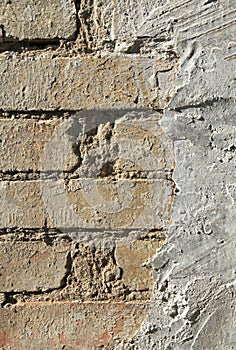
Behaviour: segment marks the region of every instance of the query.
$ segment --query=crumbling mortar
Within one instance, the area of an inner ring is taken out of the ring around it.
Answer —
[[[59,111],[55,110],[51,111],[41,110],[33,110],[29,111],[17,110],[18,111],[11,110],[7,111],[2,109],[0,109],[0,120],[3,119],[3,120],[7,119],[12,120],[16,119],[19,120],[19,119],[26,120],[34,120],[39,121],[44,120],[48,121],[49,120],[61,119],[66,120],[74,115],[81,110],[61,110]]]
[[[9,171],[0,171],[0,181],[35,181],[40,179],[40,171],[35,171],[31,169],[30,169],[26,171],[8,170]]]
[[[76,37],[75,41],[78,37],[81,26],[80,20],[79,17],[79,12],[81,5],[81,0],[74,0],[75,7],[76,11],[76,26],[77,28]]]
[[[46,49],[56,50],[59,48],[61,44],[61,40],[56,38],[52,39],[42,40],[19,40],[12,38],[7,38],[6,37],[2,44],[0,44],[0,53],[9,52],[16,52],[21,53],[27,51],[33,51],[38,50],[42,51]]]

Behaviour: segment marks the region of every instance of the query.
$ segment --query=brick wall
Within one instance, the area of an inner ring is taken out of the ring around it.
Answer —
[[[233,5],[227,1],[187,2],[176,0],[172,3],[152,0],[129,1],[55,0],[48,1],[3,0],[0,5],[0,140],[1,144],[0,167],[0,350],[101,349],[232,349],[235,343],[233,317],[233,268],[235,262],[232,245],[234,228],[226,213],[235,218],[234,204],[235,192],[235,123],[232,115],[235,96],[235,69]],[[214,335],[220,313],[219,336]]]

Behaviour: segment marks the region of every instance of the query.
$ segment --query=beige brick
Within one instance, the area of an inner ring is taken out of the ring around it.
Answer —
[[[64,180],[52,181],[45,181],[43,184],[43,201],[50,219],[50,225],[54,227],[65,227],[96,228],[117,229],[121,228],[126,229],[137,229],[142,228],[151,229],[155,227],[160,229],[169,225],[170,219],[170,210],[172,203],[172,182],[163,180],[119,180],[115,182],[106,180],[83,179],[72,180],[65,186]]]
[[[41,200],[41,189],[40,182],[34,181],[28,181],[24,182],[20,181],[14,181],[12,182],[4,181],[0,183],[0,196],[1,200],[0,213],[0,227],[8,227],[10,228],[15,227],[34,228],[43,227],[45,223],[45,214]]]
[[[69,248],[67,243],[59,243],[49,246],[42,241],[36,242],[0,242],[0,264],[1,268],[0,287],[0,292],[20,292],[24,291],[28,292],[39,291],[43,291],[61,287],[62,282],[66,272],[66,259]]]
[[[43,201],[50,218],[51,225],[59,227],[102,228],[112,229],[123,228],[162,228],[169,225],[170,213],[173,198],[173,182],[169,180],[174,167],[173,146],[161,129],[156,120],[146,121],[147,131],[140,126],[143,120],[136,122],[130,117],[133,123],[128,121],[124,122],[98,124],[97,130],[91,127],[88,133],[81,136],[74,151],[77,156],[72,163],[66,162],[70,173],[66,175],[66,180],[61,176],[54,180],[42,182],[43,190]],[[46,148],[43,164],[44,171],[60,171],[65,163],[65,157],[70,149],[70,135],[77,132],[76,128],[84,130],[83,124],[79,126],[72,123],[59,128]],[[61,135],[69,134],[62,143]]]
[[[151,269],[145,266],[149,259],[154,257],[157,249],[161,247],[165,239],[165,235],[157,232],[151,232],[143,240],[136,240],[129,237],[118,244],[114,249],[102,248],[99,246],[91,248],[89,245],[81,244],[73,261],[72,268],[73,273],[71,277],[70,282],[65,291],[64,295],[70,295],[72,299],[85,301],[92,300],[114,300],[118,301],[127,300],[145,300],[149,301],[151,297],[154,283]]]
[[[0,171],[6,172],[11,171],[27,171],[32,170],[36,171],[40,169],[41,154],[43,154],[45,145],[50,139],[54,129],[57,124],[56,120],[46,121],[21,120],[19,119],[14,120],[8,119],[0,119],[1,150],[0,157]]]
[[[82,303],[70,302],[58,304],[53,304],[49,302],[44,304],[29,304],[17,305],[13,307],[0,309],[1,324],[0,339],[0,347],[5,349],[30,350],[76,349],[93,350],[100,348],[111,350],[122,341],[126,342],[130,337],[134,335],[147,315],[149,308],[149,304],[119,303]]]
[[[76,12],[75,5],[73,0],[52,0],[49,2],[42,0],[26,0],[14,1],[2,0],[0,4],[0,22],[6,32],[6,36],[5,40],[15,39],[20,40],[24,40],[64,38],[68,39],[73,38],[77,29],[76,26]]]
[[[64,180],[30,181],[6,181],[0,182],[1,206],[0,227],[21,227],[36,228],[44,226],[46,216],[48,220],[49,227],[70,228],[108,228],[106,229],[131,228],[135,229],[142,228],[151,229],[154,227],[160,229],[169,225],[170,219],[170,211],[173,199],[172,190],[172,182],[163,180],[139,180],[135,181],[127,180],[120,180],[117,182],[89,179],[83,180],[71,180],[67,186]]]
[[[80,177],[85,173],[87,177],[93,177],[96,168],[101,171],[101,176],[105,176],[104,169],[109,158],[113,162],[118,159],[113,166],[119,172],[121,177],[131,177],[140,176],[150,178],[163,177],[165,172],[170,172],[174,165],[174,157],[173,144],[163,132],[157,121],[160,115],[149,109],[133,109],[128,110],[116,109],[93,109],[79,112],[67,119],[55,118],[46,120],[26,119],[20,114],[18,119],[0,118],[1,151],[0,156],[0,172],[21,172],[45,170],[53,171],[70,170],[76,167],[79,151],[84,159],[77,172]],[[73,152],[73,144],[78,143],[78,139],[82,143],[79,150]],[[91,130],[96,122],[98,130],[95,135],[91,136]],[[129,121],[121,119],[129,116]],[[135,116],[142,119],[134,120]],[[88,124],[92,118],[91,125]]]
[[[159,71],[168,70],[169,64],[169,60],[167,57],[165,62],[157,56],[155,58],[131,56],[111,56],[102,58],[87,56],[79,56],[75,58],[63,57],[55,57],[55,52],[48,51],[45,53],[40,53],[30,52],[22,54],[12,54],[6,53],[1,56],[0,61],[1,86],[0,89],[0,108],[4,110],[74,110],[96,107],[113,103],[133,104],[137,102],[139,106],[151,106],[157,108],[163,108],[169,100],[174,92],[165,88],[165,91],[160,91],[156,77]],[[173,79],[176,76],[173,70]],[[173,81],[170,85],[173,87]]]
[[[118,266],[120,266],[123,272],[122,280],[124,284],[128,287],[130,291],[149,291],[149,297],[151,297],[152,290],[154,285],[153,274],[152,269],[148,269],[145,265],[149,260],[155,256],[156,252],[163,244],[164,240],[151,240],[140,240],[134,241],[129,243],[128,240],[125,245],[118,245],[115,251],[115,256]]]

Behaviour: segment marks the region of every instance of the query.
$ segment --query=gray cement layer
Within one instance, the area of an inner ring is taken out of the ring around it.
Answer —
[[[169,105],[160,123],[167,135],[174,141],[177,166],[173,176],[177,187],[172,216],[172,223],[166,243],[151,263],[156,279],[156,286],[154,290],[152,311],[137,335],[125,349],[161,349],[228,350],[236,348],[235,286],[236,247],[235,234],[235,221],[236,217],[235,202],[236,189],[235,184],[235,144],[236,140],[235,91],[235,74],[236,70],[235,55],[235,21],[229,18],[232,14],[232,3],[226,1],[190,2],[184,6],[183,2],[175,1],[162,6],[163,20],[157,22],[149,20],[149,27],[154,32],[155,28],[165,24],[167,31],[175,43],[175,49],[180,56],[180,68],[176,95]],[[167,28],[171,20],[173,25],[174,36]],[[181,13],[174,9],[179,4],[183,9]]]

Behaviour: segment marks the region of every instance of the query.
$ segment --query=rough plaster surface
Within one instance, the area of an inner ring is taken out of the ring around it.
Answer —
[[[236,144],[235,102],[236,42],[235,5],[233,1],[219,0],[192,1],[114,0],[53,1],[53,5],[22,1],[2,1],[0,6],[1,42],[0,129],[1,133],[0,180],[1,205],[0,210],[0,304],[0,349],[5,350],[37,349],[44,350],[59,349],[176,350],[232,350],[236,348],[235,285],[235,245],[236,197],[235,164]]]

